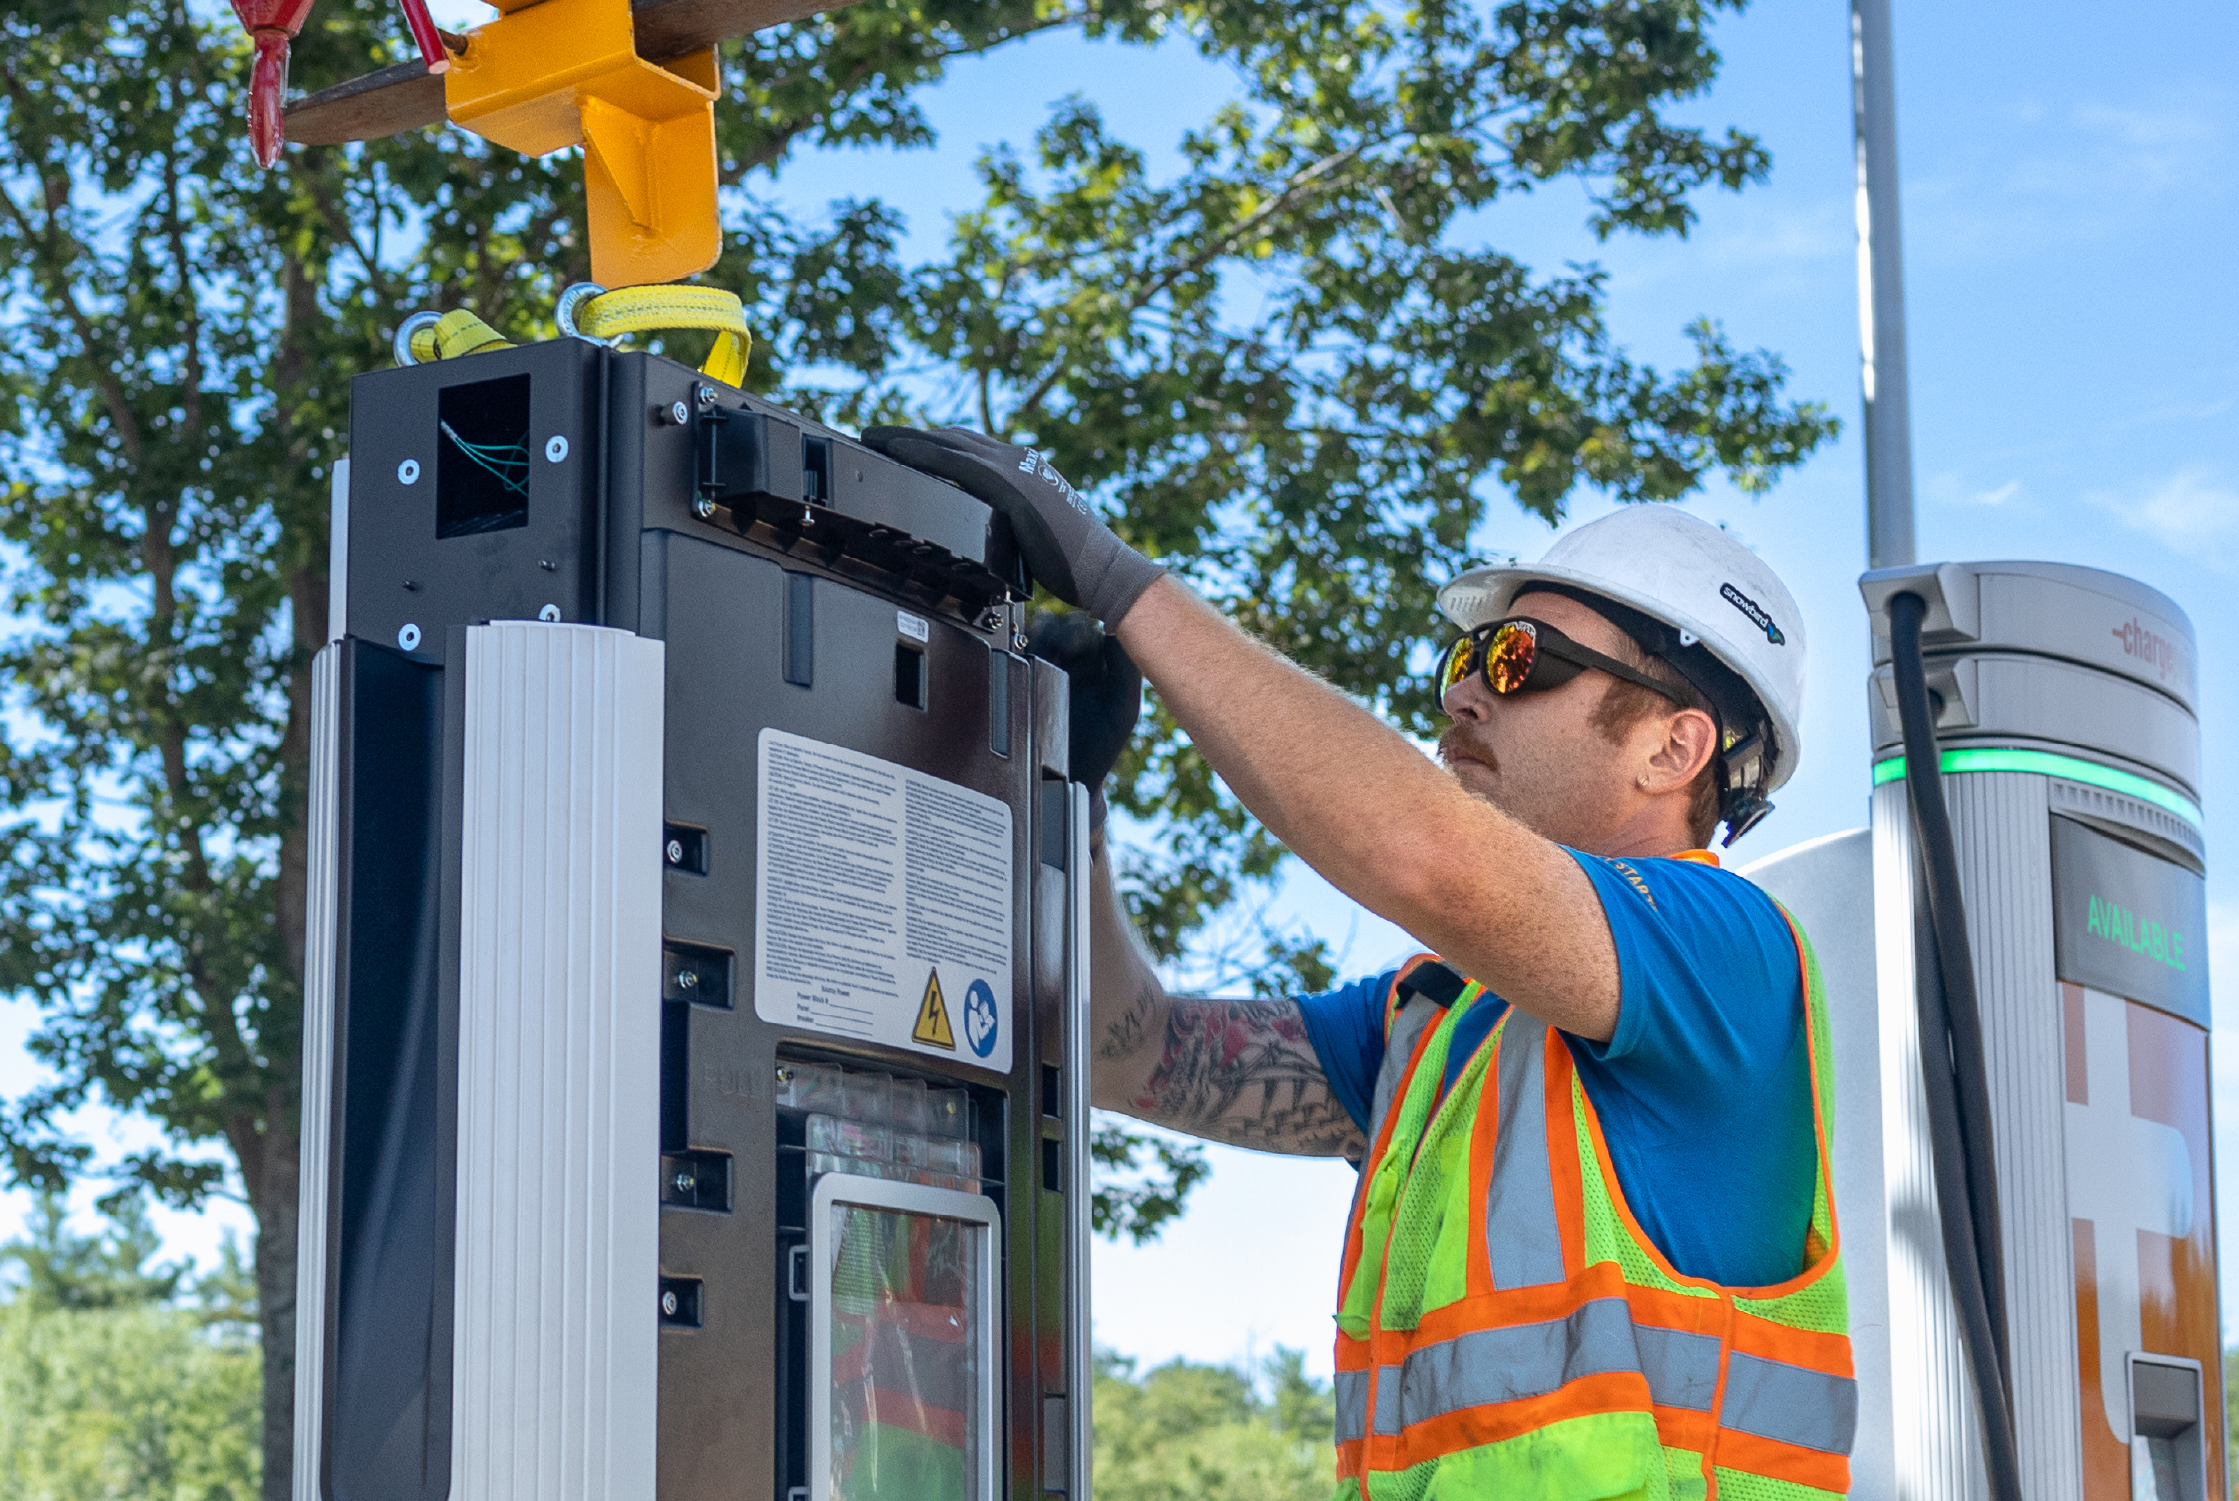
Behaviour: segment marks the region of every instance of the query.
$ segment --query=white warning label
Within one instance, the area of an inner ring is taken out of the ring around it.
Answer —
[[[755,1010],[762,1020],[946,1056],[1005,1072],[1011,1067],[1012,810],[985,794],[858,752],[765,727],[759,738],[759,826]]]

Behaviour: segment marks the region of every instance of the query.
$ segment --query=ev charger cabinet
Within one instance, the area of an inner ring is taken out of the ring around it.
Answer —
[[[1067,782],[1064,675],[1020,654],[1023,583],[1005,525],[963,492],[664,359],[571,339],[357,377],[349,461],[336,472],[331,642],[316,660],[294,1492],[299,1501],[953,1501],[1086,1494],[1088,1385],[1085,999],[1086,795]]]
[[[1995,1131],[2017,1435],[2025,1493],[2036,1501],[2199,1501],[2224,1495],[2224,1442],[2212,1181],[2207,967],[2195,640],[2182,611],[2155,590],[2099,570],[2026,561],[1883,569],[1861,580],[1874,628],[1872,826],[1782,851],[1744,871],[1791,907],[1814,940],[1829,981],[1837,1093],[1835,1189],[1850,1290],[1861,1409],[1853,1471],[1857,1494],[1949,1501],[1986,1495],[1977,1414],[1946,1281],[1919,1063],[1914,965],[1933,962],[1915,936],[1919,893],[1890,660],[1887,601],[1907,589],[1925,600],[1924,652],[1980,995]]]

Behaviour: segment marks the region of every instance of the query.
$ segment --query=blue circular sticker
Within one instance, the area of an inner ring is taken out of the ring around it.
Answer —
[[[984,979],[975,979],[968,988],[965,1003],[965,1029],[967,1040],[976,1055],[984,1058],[990,1055],[995,1045],[998,1027],[998,1014],[991,988]]]

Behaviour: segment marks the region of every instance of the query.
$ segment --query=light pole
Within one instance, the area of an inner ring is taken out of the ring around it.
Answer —
[[[1851,14],[1861,368],[1865,423],[1868,567],[1876,569],[1911,564],[1916,557],[1895,118],[1893,50],[1889,0],[1851,0]]]

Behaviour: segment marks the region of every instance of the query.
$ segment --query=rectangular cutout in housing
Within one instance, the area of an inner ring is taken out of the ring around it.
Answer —
[[[803,467],[802,490],[804,500],[817,503],[829,503],[832,497],[831,470],[831,446],[828,439],[803,436]]]
[[[684,1003],[663,1004],[661,1011],[660,1143],[663,1151],[682,1150],[687,1140],[687,1107],[688,1103],[690,1008]]]
[[[1050,1193],[1063,1193],[1063,1143],[1056,1140],[1044,1139],[1041,1144],[1042,1187]]]
[[[520,375],[444,388],[439,394],[436,474],[438,539],[443,539],[527,526],[531,456],[530,375]]]
[[[703,1284],[701,1278],[661,1277],[659,1284],[659,1321],[662,1327],[697,1329],[703,1324]]]
[[[707,871],[707,829],[672,822],[663,824],[663,859],[665,868],[695,875],[705,875]]]
[[[1069,1447],[1070,1431],[1067,1419],[1067,1398],[1062,1395],[1045,1395],[1042,1401],[1042,1487],[1045,1492],[1063,1494],[1069,1490]]]
[[[1010,754],[1010,657],[1001,647],[991,647],[989,651],[989,741],[991,752],[1007,759]]]
[[[672,940],[663,945],[663,1000],[723,1009],[732,1008],[731,983],[732,955],[726,950]]]
[[[666,1154],[661,1159],[660,1201],[665,1205],[729,1213],[732,1208],[732,1184],[731,1159],[726,1153],[685,1151]]]
[[[863,1421],[880,1355],[924,1347],[928,1328],[943,1331],[941,1361],[919,1361],[910,1393],[917,1405],[943,1414],[942,1494],[964,1501],[1000,1501],[1002,1467],[1008,1463],[999,1375],[1006,1368],[1000,1320],[1001,1215],[985,1195],[830,1172],[818,1180],[810,1211],[809,1402],[807,1479],[813,1501],[840,1501],[834,1476],[915,1473],[925,1464],[925,1441],[896,1426]]]
[[[786,596],[786,614],[784,626],[784,678],[787,683],[803,687],[813,687],[814,639],[814,578],[808,574],[789,572],[785,574]]]
[[[922,711],[927,707],[925,654],[923,649],[899,640],[895,646],[894,667],[895,701]]]

